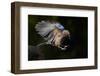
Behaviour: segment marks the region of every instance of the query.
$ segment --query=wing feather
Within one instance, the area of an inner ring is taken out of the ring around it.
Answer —
[[[48,21],[40,21],[42,22],[38,22],[35,27],[35,28],[38,33],[39,34],[43,37],[46,37],[44,36],[48,35],[48,33],[50,33],[54,28],[55,30],[55,25],[51,23]]]

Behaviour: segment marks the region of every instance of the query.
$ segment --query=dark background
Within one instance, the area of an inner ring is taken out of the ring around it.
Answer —
[[[53,48],[50,46],[47,47],[47,46],[42,49],[46,50],[44,51],[46,58],[44,59],[67,59],[82,58],[87,58],[88,56],[88,46],[87,48],[88,43],[87,38],[88,40],[88,18],[86,17],[72,17],[56,16],[48,16],[32,15],[28,15],[28,45],[31,46],[29,45],[35,46],[40,43],[45,41],[44,40],[40,35],[39,36],[35,30],[35,28],[34,28],[37,23],[43,20],[47,20],[46,21],[48,20],[57,21],[62,24],[65,28],[66,29],[70,31],[71,37],[70,48],[69,48],[65,51],[63,51],[57,48]]]

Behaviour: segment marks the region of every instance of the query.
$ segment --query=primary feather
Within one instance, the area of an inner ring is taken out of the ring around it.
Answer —
[[[36,32],[37,30],[39,35],[40,34],[43,38],[44,37],[50,33],[54,28],[55,30],[55,24],[48,21],[42,21],[38,23],[39,24],[36,24],[35,30],[36,28]]]

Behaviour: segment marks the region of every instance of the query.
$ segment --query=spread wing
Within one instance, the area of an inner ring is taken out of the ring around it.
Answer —
[[[55,30],[55,25],[52,23],[48,21],[40,21],[42,22],[38,22],[35,27],[35,28],[38,33],[39,34],[43,37],[47,36],[54,28]]]

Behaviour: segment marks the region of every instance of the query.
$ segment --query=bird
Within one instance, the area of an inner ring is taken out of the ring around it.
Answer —
[[[37,46],[40,46],[45,44],[49,44],[53,46],[55,46],[61,49],[62,50],[66,50],[69,46],[70,34],[69,30],[66,30],[62,24],[56,21],[51,21],[47,20],[49,21],[41,20],[43,21],[38,22],[35,27],[36,30],[38,34],[42,37],[43,37],[43,38],[46,42],[38,44]]]

